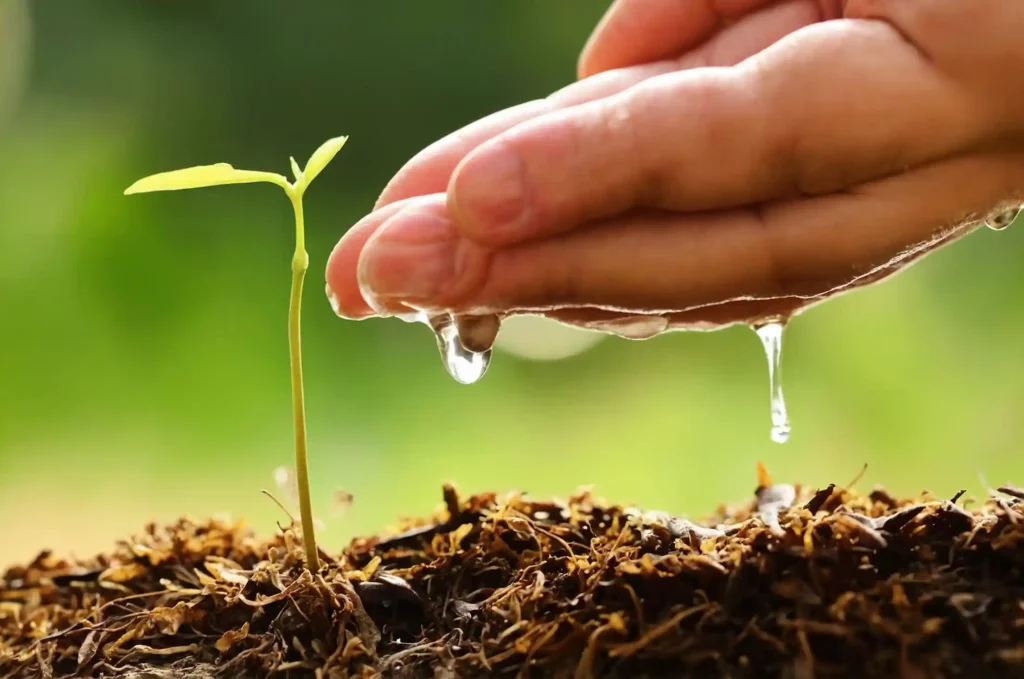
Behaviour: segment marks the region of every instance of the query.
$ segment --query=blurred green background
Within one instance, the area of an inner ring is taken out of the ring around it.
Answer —
[[[125,199],[121,191],[141,175],[209,161],[286,172],[288,155],[303,159],[330,135],[351,134],[348,145],[306,198],[311,264],[305,307],[305,349],[313,487],[321,517],[328,519],[331,492],[343,486],[356,496],[352,509],[322,532],[327,546],[435,507],[446,479],[467,491],[524,489],[538,495],[566,495],[584,483],[611,499],[696,515],[752,493],[755,462],[763,459],[777,478],[814,484],[845,483],[867,462],[865,487],[881,482],[900,492],[982,490],[977,476],[1024,482],[1021,332],[1024,328],[1024,231],[979,232],[886,284],[833,301],[795,320],[786,337],[784,376],[794,430],[790,444],[770,443],[766,361],[755,335],[743,327],[712,334],[677,334],[645,342],[609,340],[561,361],[538,361],[498,352],[484,381],[468,388],[446,376],[428,330],[394,321],[345,322],[334,317],[321,289],[324,259],[341,234],[368,209],[389,177],[422,146],[486,113],[548,93],[572,81],[577,52],[608,2],[454,0],[393,3],[176,0],[172,2],[0,0],[0,563],[29,558],[44,545],[82,555],[154,520],[227,512],[268,533],[282,514],[258,490],[274,487],[273,469],[291,462],[286,316],[292,236],[288,203],[273,186],[248,186]],[[558,330],[518,329],[542,349],[560,342]]]

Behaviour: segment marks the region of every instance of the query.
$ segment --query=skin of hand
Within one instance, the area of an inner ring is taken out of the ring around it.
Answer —
[[[1024,191],[1024,90],[1010,85],[1024,69],[1024,4],[1002,0],[700,0],[619,0],[613,4],[581,54],[578,82],[550,96],[494,114],[448,136],[418,154],[391,180],[372,212],[347,232],[332,253],[327,268],[328,295],[338,315],[353,319],[423,310],[473,316],[537,313],[568,323],[640,338],[670,328],[707,329],[795,313],[835,294],[886,278],[928,253],[968,232],[993,209],[1019,203]]]

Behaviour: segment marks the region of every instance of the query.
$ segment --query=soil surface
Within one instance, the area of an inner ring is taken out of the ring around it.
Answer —
[[[210,520],[148,526],[143,533],[88,561],[70,562],[44,552],[28,565],[11,568],[0,578],[0,677],[118,676],[143,677],[555,676],[560,677],[908,677],[1024,677],[1024,491],[1007,485],[980,504],[928,496],[899,500],[880,489],[864,494],[831,486],[818,490],[771,483],[763,473],[753,500],[700,522],[609,504],[584,491],[557,503],[491,493],[462,498],[445,486],[444,505],[429,518],[406,522],[397,533],[354,540],[342,555],[325,555],[318,574],[304,570],[296,525],[269,540],[259,539],[242,526]]]

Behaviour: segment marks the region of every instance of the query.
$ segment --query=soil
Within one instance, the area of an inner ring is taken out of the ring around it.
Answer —
[[[751,502],[717,512],[701,522],[609,504],[582,490],[565,501],[540,501],[516,494],[461,497],[445,486],[444,505],[428,518],[407,521],[396,533],[354,540],[342,554],[324,555],[319,573],[305,571],[295,524],[270,539],[260,539],[240,525],[211,520],[147,526],[143,533],[90,560],[71,562],[45,552],[27,565],[8,569],[0,581],[0,677],[116,676],[131,677],[460,677],[464,676],[609,677],[906,677],[1024,677],[1024,491],[1007,485],[979,504],[929,496],[898,500],[879,488],[867,494],[832,486],[818,490],[771,483],[764,472]]]

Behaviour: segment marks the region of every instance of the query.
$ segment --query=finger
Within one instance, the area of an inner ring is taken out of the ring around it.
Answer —
[[[797,195],[825,193],[941,158],[981,143],[995,132],[978,104],[963,94],[887,24],[867,20],[822,23],[801,30],[733,69],[696,69],[656,77],[615,96],[532,119],[480,145],[458,165],[449,187],[449,209],[463,233],[479,242],[501,246],[545,236],[640,206],[692,211],[738,206]]]
[[[790,297],[817,299],[839,292],[882,271],[897,271],[910,257],[948,242],[951,234],[961,234],[966,219],[1020,190],[1022,184],[1021,157],[998,159],[958,159],[862,187],[855,192],[789,201],[765,208],[712,215],[658,216],[608,223],[597,228],[502,251],[493,257],[484,287],[468,302],[475,308],[538,308],[589,306],[635,311],[683,311],[721,302]]]
[[[391,205],[379,212],[390,211],[390,217],[375,221],[377,228],[363,243],[353,268],[350,255],[338,261],[336,277],[351,287],[354,273],[355,286],[369,306],[381,315],[394,314],[403,306],[414,309],[433,309],[430,300],[446,297],[466,298],[482,284],[489,261],[489,252],[461,236],[447,214],[447,202],[443,193],[405,201],[405,206],[395,211]],[[491,313],[476,314],[468,310],[459,315],[482,316]]]
[[[520,124],[543,115],[618,94],[650,78],[667,73],[701,67],[730,66],[740,62],[815,19],[807,10],[806,2],[799,0],[783,3],[752,14],[723,29],[706,43],[674,59],[651,63],[646,63],[602,73],[563,88],[546,99],[526,103],[488,116],[436,142],[419,153],[404,166],[387,185],[375,205],[377,209],[398,200],[445,191],[455,169],[465,156],[486,141]]]
[[[609,73],[570,85],[545,99],[525,103],[493,114],[471,124],[430,145],[415,156],[392,178],[376,202],[375,209],[412,197],[445,191],[455,168],[467,154],[484,142],[517,125],[545,114],[619,93],[649,78],[685,67],[685,63],[700,61],[700,55],[692,55],[687,61],[655,63]]]
[[[473,314],[538,311],[589,306],[630,313],[673,312],[733,301],[798,297],[814,300],[834,294],[880,273],[896,271],[912,257],[936,247],[965,232],[968,217],[1021,192],[1024,161],[1020,156],[985,156],[949,160],[839,194],[784,201],[763,208],[700,214],[647,213],[617,218],[575,232],[488,253],[459,235],[451,219],[436,205],[431,214],[393,220],[377,237],[398,226],[392,244],[404,238],[420,243],[434,237],[444,240],[447,260],[417,267],[424,257],[396,256],[390,247],[365,248],[359,266],[375,296],[414,303],[419,306]]]
[[[554,107],[546,100],[537,100],[518,105],[483,118],[447,136],[425,148],[408,161],[388,183],[375,203],[374,210],[380,209],[393,203],[417,196],[441,192],[445,190],[452,170],[465,155],[483,141],[517,124],[551,111]]]
[[[699,2],[681,2],[677,0],[617,0],[605,15],[583,49],[578,66],[578,74],[581,79],[611,70],[670,58],[694,49],[719,36],[722,29],[753,12],[781,9],[777,16],[785,21],[796,20],[795,27],[840,16],[839,0],[790,0],[786,3],[775,0],[703,0]],[[747,32],[750,38],[756,38],[756,34]],[[756,53],[748,50],[746,56]]]
[[[326,293],[332,308],[337,315],[348,320],[360,320],[376,315],[376,311],[368,304],[359,288],[357,277],[357,265],[359,257],[366,243],[381,226],[403,209],[422,201],[431,201],[431,196],[394,203],[365,217],[350,228],[335,247],[328,259],[325,276],[326,282]],[[434,196],[432,201],[443,204],[443,196]]]

